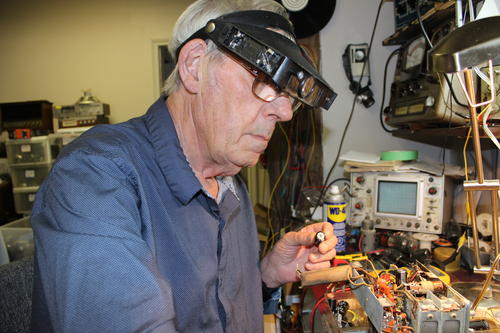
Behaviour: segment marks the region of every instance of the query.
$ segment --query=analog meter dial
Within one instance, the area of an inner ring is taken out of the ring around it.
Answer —
[[[424,58],[426,50],[426,44],[425,39],[422,35],[422,37],[418,38],[411,42],[407,48],[404,70],[408,70],[417,66],[421,64]]]

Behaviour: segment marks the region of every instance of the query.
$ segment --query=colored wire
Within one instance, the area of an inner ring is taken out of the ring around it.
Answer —
[[[325,296],[323,296],[317,301],[312,310],[310,316],[309,321],[310,329],[311,333],[314,333],[314,318],[316,309],[318,308],[320,304],[326,300]]]
[[[353,311],[349,309],[346,311],[351,314],[353,316],[352,321],[353,322],[355,322],[357,318],[357,314]]]
[[[423,24],[423,22],[421,16],[421,6],[420,8],[421,2],[423,0],[417,0],[416,3],[416,10],[418,21],[419,24],[422,32],[430,48],[433,48],[433,45],[431,41]]]
[[[373,270],[373,271],[377,277],[378,279],[379,277],[379,275],[376,269],[374,264],[370,259],[366,259],[370,264]]]
[[[364,281],[359,283],[355,282],[351,279],[352,275],[352,272],[348,272],[350,273],[347,276],[347,278],[349,282],[352,286],[364,286],[371,287],[370,285],[365,282]],[[363,278],[363,275],[360,275],[356,277],[356,279],[361,278]]]
[[[472,128],[470,126],[464,143],[463,152],[465,181],[468,181],[469,177],[467,176],[469,175],[467,157],[467,146],[469,141],[471,137]],[[469,196],[473,194],[472,193],[468,191],[465,192],[466,200],[466,205],[465,203],[467,218],[467,225],[470,225],[471,221],[471,211],[472,207],[470,207],[469,202]],[[482,109],[484,110],[479,113],[478,118],[482,116],[486,109]]]
[[[364,274],[364,276],[370,279],[374,282],[376,282],[377,278],[376,278],[366,270],[362,268],[357,268],[357,271],[359,271]]]
[[[309,167],[314,153],[316,142],[316,129],[314,115],[314,110],[310,110],[310,120],[312,128],[312,141],[310,151],[305,167],[303,179],[299,192],[299,196],[303,194],[303,190],[305,185],[307,182],[307,178],[309,171]]]
[[[264,247],[263,256],[265,256],[274,243],[274,239],[279,232],[279,230],[275,233],[273,229],[271,218],[271,213],[270,215],[272,200],[277,187],[287,168],[290,159],[291,153],[290,155],[291,149],[289,138],[287,134],[280,123],[277,124],[285,137],[287,144],[287,157],[284,165],[271,191],[268,202],[267,215],[267,220],[269,228],[271,235]],[[271,247],[268,246],[271,245]]]
[[[350,182],[350,179],[349,178],[341,177],[342,178],[337,178],[332,181],[326,185],[326,188],[328,188],[335,183],[339,181],[343,181]]]

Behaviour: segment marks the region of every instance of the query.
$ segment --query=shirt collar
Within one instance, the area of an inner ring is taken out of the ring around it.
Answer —
[[[149,130],[158,163],[173,193],[183,204],[187,204],[202,188],[200,183],[189,165],[183,152],[171,117],[166,105],[164,96],[161,96],[149,109],[145,116],[145,123]]]
[[[185,205],[203,188],[196,177],[183,152],[172,119],[165,102],[165,97],[162,96],[150,107],[145,116],[145,122],[150,132],[153,145],[158,162],[174,195]],[[234,186],[233,177],[227,176],[225,177],[217,177],[221,189],[223,188],[220,198],[220,200],[228,188],[239,201],[239,199]]]

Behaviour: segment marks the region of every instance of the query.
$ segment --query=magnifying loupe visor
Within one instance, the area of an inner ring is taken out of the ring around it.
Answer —
[[[304,52],[295,42],[280,33],[281,30],[293,37],[293,29],[289,21],[280,15],[269,11],[241,11],[219,17],[210,21],[201,29],[196,32],[178,48],[178,52],[186,42],[195,38],[210,39],[222,50],[243,61],[251,67],[269,77],[283,92],[305,104],[312,107],[320,107],[327,110],[333,102],[337,95],[316,70],[308,56]]]

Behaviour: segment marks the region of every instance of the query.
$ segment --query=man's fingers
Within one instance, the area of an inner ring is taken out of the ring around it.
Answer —
[[[310,246],[314,245],[317,239],[316,236],[319,232],[323,232],[325,240],[318,244],[319,252],[326,252],[337,244],[337,239],[333,232],[333,228],[331,224],[327,222],[322,223],[317,223],[309,225],[305,227],[301,230],[297,232],[291,232],[287,233],[285,239],[288,245],[296,246],[299,245]]]
[[[305,263],[304,268],[308,271],[322,269],[331,267],[330,261],[322,261],[324,262],[317,263],[313,263],[309,262]]]
[[[309,262],[313,263],[317,263],[323,261],[328,261],[332,260],[335,256],[336,255],[336,251],[334,247],[330,249],[325,253],[313,252],[309,254],[308,259]]]

